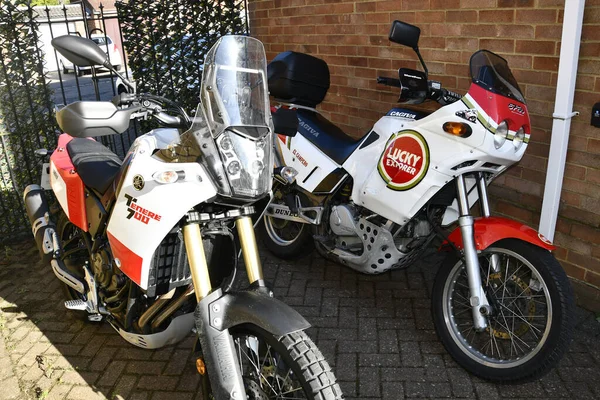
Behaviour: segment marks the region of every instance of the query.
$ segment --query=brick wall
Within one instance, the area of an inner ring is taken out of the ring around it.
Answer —
[[[522,161],[497,179],[490,189],[494,211],[538,227],[548,158],[560,47],[564,0],[401,0],[383,1],[287,0],[250,0],[251,33],[264,42],[269,60],[282,51],[293,50],[312,54],[328,62],[331,74],[331,87],[324,103],[319,107],[324,114],[349,133],[356,135],[366,132],[379,117],[397,102],[398,90],[376,85],[376,76],[395,76],[399,67],[417,68],[418,60],[412,51],[387,41],[391,21],[397,19],[417,25],[422,29],[420,48],[429,69],[431,78],[442,81],[444,87],[463,93],[469,88],[468,59],[474,51],[483,48],[499,53],[507,59],[527,99],[532,125],[532,141]],[[555,253],[574,282],[580,301],[600,309],[600,230],[600,130],[589,125],[592,105],[600,100],[600,1],[588,0],[586,4],[574,109],[582,114],[572,121],[565,176],[555,242],[559,247]]]

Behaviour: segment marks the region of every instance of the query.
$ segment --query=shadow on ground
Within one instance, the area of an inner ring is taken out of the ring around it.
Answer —
[[[600,325],[591,313],[577,308],[577,325],[575,341],[557,369],[539,381],[523,385],[495,385],[470,376],[449,357],[437,339],[431,319],[429,293],[435,271],[435,259],[423,260],[420,266],[376,276],[362,275],[327,261],[314,254],[294,262],[281,261],[262,251],[265,275],[272,284],[276,295],[301,312],[314,326],[308,331],[333,366],[347,398],[389,399],[416,398],[473,398],[482,399],[505,398],[600,398],[600,345],[598,341]],[[199,399],[199,381],[191,354],[193,336],[177,345],[154,351],[140,349],[128,344],[106,324],[88,324],[75,319],[64,309],[60,285],[48,266],[40,265],[33,243],[28,242],[4,248],[0,260],[0,398],[78,399],[111,398],[150,399]]]

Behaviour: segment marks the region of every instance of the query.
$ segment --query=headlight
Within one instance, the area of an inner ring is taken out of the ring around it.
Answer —
[[[494,144],[496,149],[498,149],[503,146],[506,140],[508,133],[508,125],[506,121],[502,121],[498,126],[494,135]]]
[[[515,148],[515,151],[518,151],[522,145],[524,141],[525,133],[523,127],[521,127],[516,133],[514,138],[513,140],[513,144]]]
[[[243,136],[231,131],[226,131],[217,139],[217,143],[225,168],[228,181],[229,181],[233,196],[256,197],[268,192],[271,186],[272,181],[271,154],[271,137],[268,133],[265,137],[256,140]]]

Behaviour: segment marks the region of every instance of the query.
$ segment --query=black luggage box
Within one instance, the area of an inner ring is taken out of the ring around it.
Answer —
[[[270,94],[279,100],[300,105],[314,108],[318,104],[322,102],[330,85],[330,79],[329,70],[326,62],[318,58],[302,53],[289,51],[278,54],[268,66],[268,83]]]

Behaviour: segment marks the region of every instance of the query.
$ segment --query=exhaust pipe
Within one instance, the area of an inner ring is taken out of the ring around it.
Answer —
[[[56,249],[54,241],[57,241],[56,234],[56,225],[50,220],[49,209],[44,193],[44,189],[37,185],[28,185],[25,190],[23,197],[27,213],[32,227],[32,231],[36,242],[41,259],[44,263],[48,263],[54,258]]]
[[[80,293],[85,293],[85,287],[82,281],[72,275],[59,257],[62,252],[56,230],[56,225],[50,219],[49,209],[43,188],[38,185],[33,184],[26,187],[23,197],[27,213],[32,227],[32,231],[37,245],[41,260],[45,263],[50,263],[55,274],[61,281]]]

